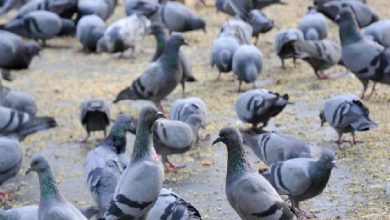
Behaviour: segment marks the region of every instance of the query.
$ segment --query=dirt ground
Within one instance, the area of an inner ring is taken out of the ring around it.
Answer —
[[[390,195],[386,193],[386,184],[390,184],[390,152],[389,148],[390,120],[388,112],[390,108],[390,87],[386,85],[378,85],[378,94],[365,103],[370,109],[371,118],[380,123],[379,127],[371,131],[358,133],[358,138],[365,142],[352,147],[346,143],[340,148],[333,142],[338,136],[328,125],[321,129],[318,114],[325,99],[344,92],[360,94],[362,87],[359,81],[340,66],[327,71],[341,76],[336,79],[325,81],[318,81],[309,65],[300,61],[295,69],[290,61],[287,61],[287,69],[281,69],[279,60],[274,52],[273,45],[275,35],[281,28],[296,27],[311,0],[286,0],[288,6],[273,6],[266,9],[265,13],[275,21],[275,29],[261,36],[257,45],[264,54],[264,67],[256,86],[280,93],[288,93],[294,105],[289,106],[278,116],[270,121],[269,129],[301,137],[311,146],[316,158],[322,149],[330,149],[336,152],[338,168],[333,170],[328,186],[320,196],[301,203],[303,209],[314,214],[320,219],[390,219]],[[26,91],[35,96],[38,103],[39,115],[47,115],[54,116],[59,124],[57,128],[28,137],[22,144],[25,153],[24,164],[21,173],[1,186],[13,192],[13,199],[5,204],[5,208],[38,203],[39,199],[38,181],[35,174],[24,176],[24,172],[32,155],[39,152],[48,157],[55,171],[60,189],[69,201],[79,206],[93,205],[86,183],[86,177],[83,172],[86,153],[98,142],[94,141],[87,144],[77,142],[84,137],[85,133],[79,121],[79,106],[83,100],[96,97],[109,100],[141,74],[153,55],[155,43],[153,37],[147,37],[136,49],[137,60],[118,59],[116,55],[102,54],[85,54],[77,52],[81,46],[74,38],[67,38],[48,40],[50,47],[43,50],[40,57],[35,57],[29,70],[15,72],[16,80],[10,83],[5,82],[5,86]],[[193,70],[198,81],[187,85],[187,95],[201,97],[207,104],[210,116],[206,130],[201,131],[202,134],[211,134],[212,140],[222,127],[229,125],[239,127],[247,126],[238,120],[235,114],[234,102],[238,95],[236,91],[237,84],[231,81],[231,74],[225,74],[220,82],[214,82],[218,72],[209,65],[210,49],[222,23],[229,18],[223,14],[217,14],[213,6],[214,2],[210,0],[207,7],[202,7],[194,12],[206,18],[208,33],[199,32],[185,33],[191,47],[183,48],[193,62]],[[175,174],[166,174],[164,185],[176,192],[199,209],[204,219],[239,219],[227,202],[224,190],[226,169],[226,148],[222,145],[211,146],[209,141],[200,143],[183,156],[172,157],[174,162],[188,166]],[[138,114],[140,102],[127,101],[113,106],[113,119],[120,112]],[[370,0],[369,3],[382,19],[390,18],[390,0]],[[181,88],[178,87],[164,104],[166,110],[174,100],[181,97]],[[113,16],[109,19],[108,24],[123,16],[123,0]],[[338,33],[336,25],[330,22],[330,38],[338,41]],[[259,167],[265,167],[248,148],[252,160]],[[133,136],[129,134],[128,151],[132,150]],[[251,89],[253,85],[245,85],[244,89]]]

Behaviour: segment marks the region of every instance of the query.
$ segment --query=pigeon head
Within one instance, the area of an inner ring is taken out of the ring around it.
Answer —
[[[203,122],[201,117],[199,115],[194,114],[190,115],[187,119],[186,122],[192,129],[194,133],[194,134],[198,134],[199,129],[201,128],[205,128],[205,126],[201,124],[203,123],[201,122]]]
[[[119,115],[115,121],[113,127],[126,130],[127,131],[132,131],[133,129],[133,120],[127,115],[122,113],[122,114]]]
[[[76,26],[74,22],[72,20],[68,19],[62,19],[62,25],[59,35],[64,36],[70,36],[74,35],[74,34],[76,31]]]
[[[242,139],[240,135],[238,130],[234,128],[228,127],[227,127],[220,130],[219,137],[215,140],[213,141],[212,145],[214,145],[219,142],[221,142],[225,144],[228,148],[233,145],[231,144],[233,143],[237,143],[237,142],[241,143],[242,141]]]
[[[26,50],[25,55],[28,57],[32,57],[36,55],[39,55],[40,47],[38,43],[34,41],[31,41],[26,43]]]
[[[146,127],[151,129],[151,128],[156,120],[160,118],[164,118],[165,117],[163,113],[159,112],[157,108],[154,106],[147,106],[143,108],[140,113],[138,122],[138,126],[146,126]]]
[[[182,34],[176,33],[174,34],[172,34],[168,40],[167,44],[167,48],[176,47],[178,48],[179,47],[183,45],[187,45],[187,46],[189,45],[187,41]]]
[[[330,169],[334,168],[336,165],[336,160],[335,156],[333,152],[329,150],[324,150],[321,154],[319,161],[327,165],[325,166]]]
[[[149,28],[149,34],[155,35],[164,34],[164,26],[160,23],[159,23],[155,22],[157,23],[152,23],[152,24]]]
[[[34,155],[31,160],[29,168],[26,170],[26,174],[27,174],[34,171],[35,172],[40,173],[50,168],[50,166],[47,160],[41,155]]]
[[[204,19],[200,18],[196,18],[192,20],[191,23],[191,29],[194,30],[201,29],[205,32],[203,33],[207,33],[206,26],[206,21],[205,23]]]
[[[343,5],[343,6],[336,17],[336,22],[341,23],[339,22],[350,20],[352,19],[355,20],[355,18],[352,8],[348,5]]]
[[[97,53],[108,52],[108,53],[114,50],[114,46],[113,42],[108,39],[108,37],[104,36],[102,37],[98,40],[97,47]]]

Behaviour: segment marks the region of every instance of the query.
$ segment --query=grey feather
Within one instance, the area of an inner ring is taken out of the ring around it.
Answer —
[[[101,18],[102,20],[106,20],[112,15],[115,8],[117,4],[117,0],[79,0],[77,5],[78,9],[78,14],[80,18],[86,15],[95,14]]]
[[[289,58],[293,58],[295,60],[298,56],[299,55],[298,50],[296,43],[296,42],[300,40],[304,40],[304,38],[303,34],[300,30],[292,28],[288,29],[283,29],[277,33],[275,40],[275,50],[277,55],[278,55],[282,62],[282,66],[284,66],[284,60]]]
[[[281,134],[277,133],[271,133],[267,132],[259,135],[254,135],[247,133],[242,133],[244,144],[248,145],[253,151],[266,165],[270,166],[271,164],[295,158],[311,158],[311,151],[304,141],[295,137]]]
[[[309,10],[304,17],[300,20],[300,24],[299,27],[302,32],[303,32],[305,41],[306,40],[321,40],[327,37],[328,31],[328,24],[326,19],[324,15],[318,12],[317,11],[317,10],[313,8],[309,8]]]
[[[23,154],[20,144],[20,143],[16,138],[10,137],[0,137],[0,154],[2,155],[0,158],[0,184],[1,184],[5,181],[14,176],[18,173],[20,169],[22,164]]]
[[[379,44],[386,48],[390,47],[390,20],[381,20],[371,24],[364,29],[364,35],[370,38]]]
[[[77,0],[28,0],[18,11],[17,17],[23,17],[28,14],[34,11],[43,10],[52,12],[59,15],[60,17],[65,18],[71,18],[77,7]]]
[[[183,122],[187,121],[190,116],[194,114],[199,116],[201,119],[201,125],[205,127],[207,123],[208,111],[206,106],[203,100],[197,97],[188,97],[190,98],[176,100],[171,106],[170,115],[171,120],[178,120]]]
[[[80,119],[82,125],[83,125],[86,130],[88,134],[93,131],[104,131],[106,134],[106,130],[110,123],[111,113],[111,108],[110,104],[106,101],[105,101],[98,99],[91,99],[93,100],[89,100],[85,101],[81,104]]]
[[[4,210],[0,209],[0,219],[5,220],[38,220],[38,206],[34,205],[29,205],[31,206],[26,206],[14,208],[6,210]]]
[[[0,12],[0,16],[1,16],[5,14],[9,11],[13,9],[19,8],[25,4],[25,3],[29,1],[30,0],[4,0],[2,6],[0,3],[1,7]]]
[[[5,107],[11,108],[21,112],[24,112],[29,114],[35,117],[37,112],[37,105],[35,100],[32,96],[25,92],[21,91],[10,91],[5,95],[4,102],[1,104]]]
[[[235,52],[233,56],[232,63],[233,72],[237,75],[239,82],[243,81],[247,83],[255,82],[258,76],[261,72],[263,67],[263,56],[261,51],[256,47],[252,45],[241,45]]]
[[[157,21],[159,16],[160,5],[158,0],[126,0],[125,5],[125,12],[127,16],[134,14],[141,14],[145,16],[152,21]]]
[[[240,19],[230,19],[223,24],[220,33],[227,31],[230,33],[233,33],[236,38],[239,42],[240,46],[242,44],[251,44],[251,39],[253,31],[253,28],[249,24],[245,22]]]
[[[83,46],[84,49],[88,50],[93,52],[96,51],[97,43],[101,37],[103,37],[105,29],[105,24],[103,20],[99,17],[96,15],[86,15],[88,16],[83,16],[79,21],[77,27],[76,36],[77,38]]]

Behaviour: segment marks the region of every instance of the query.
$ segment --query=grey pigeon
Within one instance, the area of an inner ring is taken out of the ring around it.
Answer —
[[[126,0],[125,5],[125,12],[127,16],[129,16],[135,14],[141,14],[145,16],[152,21],[158,21],[159,17],[159,15],[160,5],[158,0]]]
[[[162,55],[164,50],[166,46],[167,37],[164,28],[161,24],[157,23],[155,23],[151,25],[150,29],[150,33],[153,34],[156,40],[156,50],[154,55],[151,61],[155,61]],[[187,81],[191,82],[196,81],[196,79],[193,74],[192,68],[192,64],[187,55],[181,50],[180,49],[179,55],[180,63],[180,67],[181,83],[183,91],[183,97],[185,97],[185,82]]]
[[[84,127],[87,133],[87,135],[84,141],[87,141],[88,137],[89,137],[91,132],[96,131],[103,131],[104,133],[104,137],[106,137],[106,130],[110,123],[111,113],[110,104],[106,101],[105,101],[98,99],[94,99],[85,101],[81,104],[80,119],[81,123]]]
[[[170,112],[170,116],[171,120],[176,120],[185,122],[190,116],[194,114],[199,116],[200,117],[202,122],[201,124],[202,126],[206,126],[207,122],[208,112],[207,108],[203,100],[197,97],[188,97],[190,98],[180,99],[176,100],[171,106]]]
[[[298,216],[304,216],[303,212],[299,207],[299,202],[312,198],[322,193],[326,186],[330,177],[332,169],[335,167],[335,157],[334,153],[328,150],[324,150],[321,154],[319,160],[308,158],[300,158],[292,159],[272,164],[268,170],[263,175],[273,186],[280,195],[288,195],[292,204],[292,208]]]
[[[26,206],[14,208],[6,210],[0,209],[0,219],[3,220],[38,220],[38,206],[36,205],[28,205],[30,206]]]
[[[179,2],[173,2],[169,1],[161,6],[160,12],[161,20],[167,29],[171,32],[184,32],[196,30],[201,29],[206,33],[206,24],[204,19],[200,17],[194,15],[188,7]]]
[[[296,42],[300,40],[304,40],[304,38],[303,34],[300,30],[293,28],[289,28],[291,29],[283,29],[277,33],[275,40],[275,50],[280,59],[282,63],[282,68],[285,68],[285,65],[284,60],[289,58],[293,58],[294,63],[294,67],[299,54]]]
[[[189,45],[182,35],[178,34],[173,34],[169,39],[162,55],[155,61],[150,64],[142,75],[133,82],[131,86],[121,91],[117,96],[114,102],[115,103],[122,100],[149,100],[153,102],[162,110],[161,101],[174,90],[180,81],[179,69],[180,64],[179,55],[179,50],[182,45]]]
[[[1,104],[2,106],[14,109],[18,111],[27,113],[35,117],[37,112],[37,105],[35,99],[29,94],[23,91],[19,91],[15,90],[16,91],[9,91],[5,96],[4,100]]]
[[[112,53],[123,52],[130,48],[134,51],[136,44],[140,42],[147,34],[150,24],[150,22],[145,16],[135,14],[128,17],[123,18],[113,23],[105,30],[104,35],[98,42],[97,47],[97,52],[103,52]]]
[[[0,31],[0,67],[2,74],[10,75],[9,71],[12,70],[27,69],[29,66],[34,56],[39,54],[39,46],[36,42],[30,41],[31,42],[26,42],[19,36],[15,34],[5,31]]]
[[[259,36],[261,33],[265,33],[269,31],[273,28],[274,24],[275,23],[271,20],[262,12],[260,10],[254,9],[249,12],[247,21],[252,27],[253,28],[252,35],[256,39],[254,44],[257,44],[259,37]]]
[[[126,132],[130,129],[131,121],[127,115],[122,114],[119,115],[108,136],[92,150],[90,150],[87,156],[85,167],[85,172],[87,175],[87,180],[90,191],[99,211],[97,218],[102,219],[104,214],[108,207],[112,198],[119,178],[128,165],[129,159],[126,153]]]
[[[314,71],[318,79],[327,79],[330,77],[323,72],[337,64],[341,63],[341,47],[339,43],[329,40],[325,39],[321,40],[307,41],[299,40],[296,44],[299,49],[299,58],[304,60],[310,64]]]
[[[165,219],[186,220],[201,220],[201,216],[198,210],[192,205],[178,196],[178,195],[171,191],[165,188],[162,188],[159,196],[156,203],[150,211],[147,220]]]
[[[232,61],[234,53],[237,49],[239,46],[239,42],[234,33],[231,29],[225,29],[219,34],[218,38],[214,41],[212,46],[210,58],[210,62],[212,67],[216,66],[219,72],[217,79],[218,80],[219,80],[222,73],[226,73],[232,71]]]
[[[0,12],[0,16],[4,15],[5,14],[9,11],[16,8],[19,8],[27,2],[30,0],[4,0],[2,6],[0,3],[1,7]]]
[[[321,124],[322,125],[326,122],[335,129],[338,134],[338,138],[337,142],[339,145],[343,142],[342,137],[343,133],[352,133],[353,139],[351,143],[354,144],[358,142],[355,138],[355,131],[365,131],[377,126],[377,123],[373,122],[369,117],[369,111],[367,107],[363,104],[359,98],[354,95],[348,94],[341,94],[325,101],[323,109],[320,114]]]
[[[115,8],[117,4],[117,0],[79,0],[77,5],[78,9],[78,13],[79,19],[83,16],[93,14],[95,14],[105,21],[106,20],[112,15]]]
[[[220,33],[224,32],[233,33],[236,38],[239,42],[240,45],[245,44],[251,44],[251,39],[253,31],[253,29],[251,25],[240,19],[235,18],[227,21],[223,24]]]
[[[320,13],[314,8],[309,7],[309,9],[305,16],[300,20],[300,24],[299,27],[302,32],[303,32],[305,41],[306,40],[321,40],[327,37],[328,31],[328,23],[325,16],[321,13]]]
[[[253,81],[255,87],[255,82],[258,76],[261,72],[263,67],[263,57],[262,53],[258,48],[253,45],[241,45],[235,52],[233,56],[232,63],[233,72],[237,77],[239,81],[238,92],[242,91],[241,90],[241,85],[243,81],[247,83],[252,83]]]
[[[313,0],[313,4],[315,5],[319,5],[323,4],[327,2],[334,1],[344,1],[342,0]],[[365,3],[366,3],[366,0],[353,0],[355,1],[359,1]]]
[[[270,166],[271,164],[295,158],[311,158],[311,151],[304,141],[295,137],[272,132],[264,132],[264,133],[256,135],[248,133],[243,133],[242,136],[244,143],[250,147],[253,151],[266,165]]]
[[[229,202],[232,207],[242,219],[249,220],[266,220],[264,219],[280,220],[295,219],[294,215],[289,208],[268,181],[253,169],[251,163],[247,158],[244,148],[241,136],[236,128],[224,128],[220,130],[219,137],[212,143],[213,145],[219,142],[222,142],[226,145],[228,153],[227,164],[226,187],[226,195]]]
[[[343,0],[341,1],[330,1],[323,4],[320,4],[316,6],[317,10],[333,21],[337,22],[337,18],[342,8],[349,7],[352,9],[353,13],[355,16],[359,27],[365,27],[369,25],[374,22],[378,21],[379,17],[371,10],[369,6],[365,4],[360,1],[352,0]]]
[[[31,12],[41,10],[49,11],[59,15],[60,17],[65,18],[71,19],[74,13],[76,12],[77,8],[77,0],[28,0],[18,11],[17,17],[23,17]]]
[[[39,11],[34,11],[27,14],[22,17],[16,18],[8,22],[3,28],[3,29],[27,38],[36,39],[41,39],[45,46],[45,41],[54,37],[58,35],[62,32],[74,32],[76,28],[72,20],[66,19],[62,19],[56,14],[52,12],[41,10],[37,10]]]
[[[288,94],[281,95],[264,89],[255,89],[246,92],[242,94],[237,98],[236,103],[236,113],[241,120],[248,123],[252,124],[251,130],[256,132],[267,126],[269,119],[277,115],[285,108],[287,104],[291,104],[288,101],[289,97]],[[262,123],[262,127],[258,128],[258,123]]]
[[[340,12],[339,21],[339,32],[342,48],[342,60],[344,64],[350,71],[356,75],[363,85],[363,91],[361,97],[369,99],[374,92],[376,83],[378,82],[390,85],[390,50],[384,48],[380,45],[364,37],[358,27],[351,9],[347,7],[342,9]],[[366,98],[365,94],[370,80],[371,81],[375,82],[370,93]]]
[[[43,156],[39,155],[34,155],[31,160],[30,167],[26,170],[26,174],[33,172],[37,172],[39,178],[41,195],[39,204],[38,215],[40,220],[51,220],[55,219],[72,220],[86,220],[82,213],[70,203],[66,200],[57,187],[55,177],[47,160]]]
[[[99,17],[95,14],[91,15],[83,16],[79,21],[77,25],[76,34],[77,39],[78,39],[83,46],[83,49],[89,51],[95,52],[97,47],[97,44],[100,38],[102,38],[104,35],[105,28],[105,24],[103,20]]]
[[[249,13],[252,9],[258,9],[260,10],[268,6],[275,4],[280,4],[284,5],[285,3],[280,0],[221,0],[217,0],[216,5],[218,10],[222,11],[232,16],[237,14],[240,16],[241,14],[245,14]]]
[[[182,154],[190,150],[193,145],[196,141],[198,132],[201,126],[202,120],[198,115],[193,114],[189,116],[185,122],[180,121],[163,119],[156,121],[152,129],[153,133],[153,137],[154,145],[156,151],[162,158],[162,162],[165,167],[166,171],[176,171],[184,166],[176,166],[168,160],[168,155],[175,154]]]
[[[127,219],[145,219],[157,200],[162,187],[164,176],[163,168],[159,159],[153,146],[152,133],[152,127],[155,121],[163,116],[156,108],[152,106],[142,108],[139,118],[133,150],[129,164],[119,179],[111,202],[104,216],[106,220]]]
[[[364,29],[364,35],[386,48],[390,47],[390,20],[388,19],[386,20],[381,20],[373,23],[368,26]]]
[[[36,117],[24,112],[17,111],[13,109],[1,106],[0,107],[0,136],[12,136],[16,137],[20,140],[23,140],[27,136],[36,132],[47,129],[52,128],[56,126],[56,122],[54,118],[48,117]]]

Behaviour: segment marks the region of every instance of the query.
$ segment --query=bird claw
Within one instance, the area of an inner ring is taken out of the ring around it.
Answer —
[[[323,73],[321,74],[319,74],[318,79],[321,80],[326,80],[331,79],[333,78]]]
[[[4,190],[0,189],[0,203],[3,203],[9,200],[11,195],[11,192]]]
[[[166,162],[165,164],[165,168],[166,172],[178,173],[176,172],[181,169],[186,167],[186,165],[183,165],[177,166],[169,162]]]
[[[89,137],[88,136],[79,141],[80,143],[84,144],[88,143],[88,139]]]
[[[210,134],[206,134],[208,135],[202,137],[198,135],[197,138],[196,142],[203,141],[201,142],[208,141],[210,140]]]

